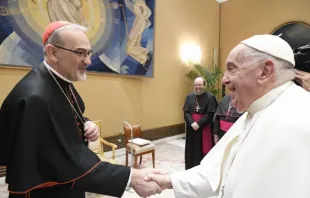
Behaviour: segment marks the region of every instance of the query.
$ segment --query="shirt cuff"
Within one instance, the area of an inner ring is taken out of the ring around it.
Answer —
[[[129,187],[131,183],[132,171],[132,169],[130,169],[130,174],[126,188],[127,187]]]
[[[204,167],[200,165],[197,166],[192,168],[185,171],[175,172],[171,174],[171,181],[175,197],[182,198],[200,198],[211,197],[217,195],[212,189],[211,186],[208,181],[204,174]]]

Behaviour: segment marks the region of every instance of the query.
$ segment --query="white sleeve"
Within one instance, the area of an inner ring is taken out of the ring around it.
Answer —
[[[208,181],[206,176],[204,173],[203,167],[204,166],[200,165],[185,171],[172,173],[171,176],[171,181],[174,192],[176,198],[202,198],[211,197],[217,195],[217,193],[212,190],[211,186]]]

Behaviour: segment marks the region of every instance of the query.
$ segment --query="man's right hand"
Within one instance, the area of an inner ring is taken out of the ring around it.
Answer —
[[[195,122],[191,124],[192,128],[196,131],[199,129],[199,125]]]
[[[149,182],[151,181],[155,182],[160,186],[162,190],[168,189],[172,189],[173,188],[170,175],[156,174],[150,174],[143,179],[146,179],[144,180]]]
[[[155,182],[154,181],[150,181],[146,182],[144,179],[147,175],[152,174],[161,174],[161,172],[153,169],[143,169],[139,170],[135,169],[132,169],[132,175],[131,182],[130,186],[134,189],[139,196],[144,197],[149,197],[149,196],[161,193],[162,191],[161,187]]]

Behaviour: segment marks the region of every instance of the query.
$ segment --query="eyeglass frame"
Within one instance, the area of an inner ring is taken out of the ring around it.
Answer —
[[[61,49],[72,52],[78,55],[79,56],[83,56],[84,57],[88,56],[90,59],[92,57],[93,51],[91,50],[84,52],[83,52],[72,50],[65,48],[55,45],[51,45],[60,49]]]

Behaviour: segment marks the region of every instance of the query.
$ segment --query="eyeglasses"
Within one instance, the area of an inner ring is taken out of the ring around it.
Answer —
[[[52,46],[59,48],[60,49],[61,49],[69,51],[74,53],[81,57],[87,58],[85,57],[89,56],[89,58],[91,58],[93,53],[93,52],[92,50],[86,51],[76,51],[68,49],[55,45]]]

